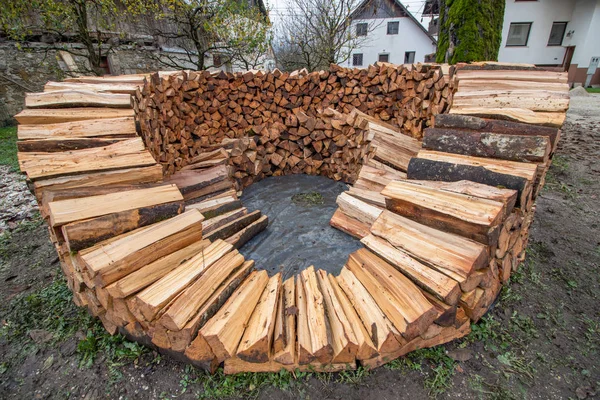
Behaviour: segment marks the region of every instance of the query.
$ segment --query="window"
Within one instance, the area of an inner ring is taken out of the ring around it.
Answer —
[[[397,21],[395,22],[388,22],[387,27],[387,34],[390,35],[397,35],[399,31],[399,22]]]
[[[216,68],[220,68],[222,65],[221,55],[219,54],[213,54],[213,66]]]
[[[548,41],[548,46],[561,46],[563,41],[564,35],[566,30],[567,22],[554,22],[552,27]]]
[[[510,26],[507,39],[506,46],[527,46],[530,31],[532,23],[528,22],[529,23],[511,23]]]
[[[404,63],[406,64],[410,64],[414,63],[415,59],[415,52],[413,51],[408,51],[410,52],[405,52]]]
[[[356,25],[356,35],[359,36],[366,36],[367,34],[367,30],[368,24],[366,23],[359,23],[357,24]]]
[[[99,69],[102,70],[104,76],[105,75],[110,75],[111,73],[110,65],[109,60],[107,56],[101,56],[100,59],[99,65]]]
[[[378,61],[383,62],[389,62],[389,54],[379,54],[378,59]]]
[[[362,66],[363,64],[363,54],[361,53],[356,53],[358,54],[353,54],[353,57],[352,62],[353,66]]]

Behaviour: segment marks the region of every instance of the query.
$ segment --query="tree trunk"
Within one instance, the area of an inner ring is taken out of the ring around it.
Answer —
[[[502,29],[504,17],[505,0],[440,0],[440,15],[438,47],[436,57],[437,62],[454,64],[458,62],[485,61],[497,60],[502,38]]]

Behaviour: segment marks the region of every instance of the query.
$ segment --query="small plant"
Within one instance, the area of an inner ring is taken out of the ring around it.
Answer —
[[[324,203],[324,198],[320,193],[316,192],[308,192],[304,193],[299,193],[292,196],[292,202],[297,205],[304,206],[313,206],[320,205]]]

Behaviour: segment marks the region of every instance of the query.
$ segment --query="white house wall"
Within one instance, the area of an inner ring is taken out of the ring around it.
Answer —
[[[529,63],[543,65],[559,65],[563,63],[565,48],[561,46],[547,46],[553,22],[568,22],[566,30],[573,29],[571,22],[575,1],[563,0],[519,1],[507,0],[505,12],[502,36],[502,43],[499,54],[499,62]],[[506,46],[510,24],[516,22],[532,22],[531,29],[527,46]]]
[[[353,51],[348,60],[342,63],[343,66],[352,67],[352,54],[363,53],[363,68],[378,61],[379,54],[389,54],[389,63],[402,64],[404,63],[405,52],[415,51],[415,62],[423,62],[425,55],[430,54],[435,52],[436,46],[428,36],[409,17],[401,17],[399,18],[385,18],[358,20],[353,20],[352,29],[356,32],[356,23],[367,23],[372,24],[373,28],[367,34],[364,43]],[[387,22],[399,21],[398,35],[387,35]]]
[[[565,38],[563,45],[568,46],[576,46],[572,62],[572,64],[577,64],[579,68],[587,68],[592,57],[596,56],[600,56],[600,0],[580,0],[576,2],[575,9],[572,16],[572,24],[566,28],[574,31],[570,38]]]

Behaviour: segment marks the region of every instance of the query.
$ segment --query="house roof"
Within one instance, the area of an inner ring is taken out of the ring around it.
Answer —
[[[407,8],[398,0],[386,0],[391,2],[395,5],[399,7],[405,15],[406,14],[432,41],[432,42],[437,44],[437,41],[419,21],[415,18],[413,14],[409,12]],[[364,0],[351,14],[349,18],[354,20],[356,15],[367,7],[373,0]]]

